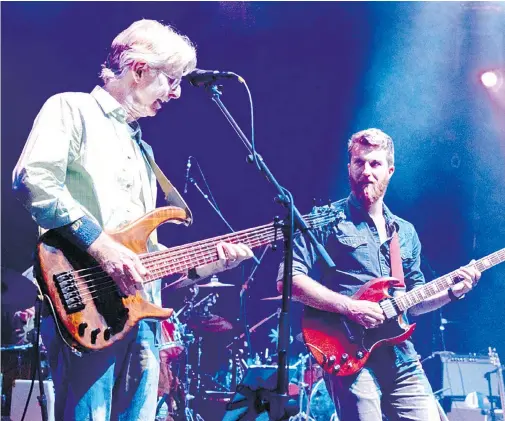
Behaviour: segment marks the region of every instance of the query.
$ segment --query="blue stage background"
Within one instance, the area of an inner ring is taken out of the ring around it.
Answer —
[[[21,272],[30,265],[37,234],[35,225],[11,192],[11,174],[38,111],[48,97],[62,91],[90,92],[99,81],[98,74],[113,38],[135,20],[148,17],[172,24],[197,45],[199,68],[231,70],[245,77],[254,98],[256,146],[280,182],[293,193],[298,208],[306,214],[315,202],[339,199],[348,193],[346,141],[353,132],[369,127],[380,127],[395,139],[397,169],[385,200],[392,211],[415,224],[423,245],[427,278],[443,274],[505,246],[504,136],[499,124],[504,115],[495,98],[479,82],[479,71],[504,66],[504,13],[500,4],[447,3],[217,2],[3,2],[2,7],[2,108],[1,112],[2,214],[2,265]],[[182,192],[188,155],[196,156],[221,210],[235,230],[261,225],[286,212],[272,200],[277,192],[253,166],[246,163],[246,150],[205,91],[183,83],[181,99],[167,104],[155,119],[141,119],[145,140],[153,146],[159,166]],[[443,308],[443,317],[453,323],[445,325],[446,349],[460,353],[487,352],[487,345],[496,346],[505,356],[505,265],[485,273],[478,288],[462,301]],[[193,185],[186,196],[196,219],[190,228],[161,226],[160,239],[167,245],[181,244],[226,233],[227,228]],[[259,299],[277,295],[275,283],[282,247],[275,253],[269,252],[257,272],[247,302],[250,325],[273,313],[280,303]],[[240,285],[253,266],[251,262],[219,277],[220,281],[237,285],[216,291],[221,295],[212,311],[233,322],[238,332],[244,327],[238,322]],[[223,82],[223,100],[246,134],[250,133],[249,104],[244,86],[232,80]],[[423,357],[440,348],[440,313],[422,316],[415,343]],[[252,335],[253,352],[275,351],[268,335],[276,326],[273,319]],[[222,332],[208,340],[203,354],[211,359],[221,359],[231,334]],[[177,309],[182,306],[183,292],[164,295],[165,303]],[[299,333],[300,308],[294,304],[293,334]],[[291,353],[305,352],[301,343],[295,341]],[[195,164],[191,174],[203,186]]]

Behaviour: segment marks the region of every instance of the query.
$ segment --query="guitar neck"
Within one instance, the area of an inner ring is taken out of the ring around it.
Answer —
[[[420,303],[441,292],[446,290],[459,281],[459,279],[456,270],[446,275],[438,278],[422,286],[410,291],[405,294],[395,298],[395,301],[400,311],[404,312],[410,308]],[[505,248],[504,248],[482,258],[467,266],[468,267],[475,267],[481,272],[491,268],[505,261]]]
[[[151,274],[146,280],[147,282],[177,273],[183,273],[192,268],[217,261],[219,258],[216,247],[218,243],[223,242],[236,244],[241,243],[245,244],[252,249],[271,243],[276,239],[276,229],[273,224],[268,224],[263,226],[220,236],[209,239],[171,248],[167,250],[150,253],[140,256],[142,262],[149,270]],[[278,235],[282,238],[282,232]]]
[[[270,223],[265,225],[236,232],[184,245],[171,248],[166,250],[144,254],[140,256],[141,261],[151,274],[145,281],[148,282],[170,275],[184,273],[188,270],[199,266],[218,261],[219,258],[216,247],[218,243],[225,242],[234,244],[242,243],[248,246],[252,249],[275,242],[275,241],[284,237],[282,231],[276,223]],[[335,221],[335,212],[329,208],[320,214],[311,214],[303,216],[304,220],[310,228],[315,228],[327,226]]]

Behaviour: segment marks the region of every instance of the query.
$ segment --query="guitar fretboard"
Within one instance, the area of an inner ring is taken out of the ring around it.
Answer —
[[[400,311],[404,312],[410,308],[422,302],[438,293],[446,290],[459,281],[459,278],[456,270],[446,275],[438,278],[428,283],[394,299]],[[478,260],[471,264],[467,265],[467,267],[475,267],[481,272],[486,270],[505,261],[505,248],[504,248]]]
[[[245,244],[251,248],[259,247],[283,238],[282,230],[272,223],[257,227],[248,229],[234,233],[227,234],[209,239],[171,248],[167,250],[149,253],[139,256],[143,264],[152,274],[147,278],[145,282],[150,282],[169,275],[183,273],[189,269],[217,261],[219,258],[216,247],[218,243],[225,242],[234,244],[241,243]],[[320,215],[306,215],[303,217],[310,228],[316,228],[330,223],[335,220],[334,211],[330,209]]]

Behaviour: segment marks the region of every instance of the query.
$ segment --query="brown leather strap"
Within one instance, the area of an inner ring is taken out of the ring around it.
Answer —
[[[175,206],[179,207],[185,210],[189,218],[188,225],[191,224],[193,219],[191,210],[182,197],[178,191],[168,179],[164,174],[151,156],[149,155],[140,141],[138,141],[138,145],[139,145],[142,151],[145,158],[146,158],[154,172],[158,182],[160,186],[165,194],[165,199],[168,205]]]
[[[403,267],[401,258],[399,238],[396,230],[393,234],[392,239],[390,243],[390,252],[391,272],[391,276],[401,281],[403,287],[405,287]]]

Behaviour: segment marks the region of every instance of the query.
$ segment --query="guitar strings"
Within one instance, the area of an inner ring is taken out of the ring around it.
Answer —
[[[261,227],[245,230],[235,234],[228,234],[224,236],[217,237],[171,248],[167,250],[163,250],[139,255],[139,256],[144,264],[154,263],[168,259],[174,260],[178,257],[183,256],[187,253],[187,249],[198,248],[200,253],[212,248],[219,242],[228,237],[235,237],[234,239],[239,241],[246,237],[252,238],[270,230],[275,229],[272,224]],[[82,275],[74,278],[78,279],[83,279],[90,275],[95,275],[97,269],[103,272],[100,266],[94,266],[92,267],[68,272],[66,273],[74,275],[78,274]],[[252,234],[255,236],[248,235],[253,230],[258,230]],[[321,224],[327,222],[326,220],[322,219]],[[317,219],[316,217],[307,219]],[[86,272],[94,272],[92,273],[86,274]],[[150,281],[157,279],[156,277]],[[174,264],[170,263],[169,266]]]
[[[424,294],[428,296],[433,295],[446,289],[453,285],[460,279],[456,269],[455,270],[420,287],[410,291],[403,295],[391,299],[392,303],[397,306],[400,310],[404,311],[414,305],[417,304],[425,299]],[[501,249],[485,257],[480,259],[469,265],[467,267],[473,266],[482,272],[497,264],[502,263],[505,259],[505,249]],[[436,287],[438,289],[432,289]]]
[[[231,233],[209,239],[202,240],[192,243],[173,247],[167,250],[162,250],[138,255],[148,262],[151,256],[155,259],[160,255],[165,258],[166,254],[179,251],[186,252],[186,249],[199,246],[205,245],[205,243],[212,243],[215,241],[222,241],[229,237],[240,236],[254,230],[273,229],[277,229],[271,224],[267,224],[262,226],[248,229],[235,233]],[[322,217],[317,215],[308,215],[303,218],[308,222],[312,222],[312,228],[328,223],[332,219],[331,215],[326,215]],[[92,267],[69,271],[67,273],[74,275],[97,269],[101,269],[101,266],[97,265]],[[316,221],[320,218],[320,222],[315,223],[311,221]]]
[[[207,263],[209,259],[205,253],[214,250],[214,255],[210,259],[213,261],[218,261],[217,254],[214,247],[208,247],[205,249],[201,248],[196,252],[193,255],[190,259],[181,259],[177,262],[171,262],[162,266],[173,268],[173,273],[177,273],[177,269],[181,264],[188,263],[199,265],[203,263]],[[258,246],[269,242],[275,238],[271,234],[267,236],[256,235],[253,239],[249,236],[250,241],[248,242],[253,246]],[[104,271],[100,271],[91,276],[87,276],[88,280],[81,282],[81,285],[99,281],[105,278],[109,278],[114,285],[115,283]],[[160,271],[161,267],[155,260],[147,263],[145,267],[154,272]],[[154,279],[159,279],[159,276],[153,273]],[[97,275],[101,275],[105,275],[98,278],[94,277]],[[86,277],[80,277],[79,279],[83,279]],[[152,280],[146,282],[144,283],[152,282]]]
[[[98,285],[92,285],[96,287],[93,289],[88,287],[88,292],[84,293],[80,293],[83,304],[85,304],[102,295],[112,293],[117,291],[117,285],[115,281],[108,275],[95,279],[96,281],[108,278],[109,281]],[[273,240],[273,235],[271,235],[267,237],[266,236],[265,240]],[[266,241],[258,244],[259,245],[265,244],[270,241]],[[91,280],[86,283],[92,282]],[[98,292],[100,294],[94,294]]]
[[[268,224],[261,227],[248,229],[237,233],[231,233],[223,236],[201,241],[187,245],[178,246],[170,249],[139,256],[149,256],[142,261],[150,271],[154,270],[153,279],[148,279],[146,283],[159,279],[167,268],[171,269],[177,274],[176,270],[185,268],[189,262],[193,266],[199,266],[206,263],[217,261],[215,247],[219,242],[226,238],[231,238],[238,242],[245,239],[254,247],[260,245],[265,244],[276,239],[277,229],[273,224]],[[90,272],[83,276],[75,277],[75,279],[84,279],[88,278],[88,280],[81,283],[86,285],[104,279],[108,279],[108,281],[99,285],[91,285],[95,288],[89,288],[85,294],[81,290],[68,293],[67,298],[71,298],[78,295],[87,300],[82,302],[85,303],[99,296],[96,293],[106,292],[111,293],[117,291],[117,284],[111,277],[102,270],[100,266],[94,267],[68,273]],[[312,215],[305,218],[307,222],[320,221],[316,224],[312,223],[312,228],[326,224],[333,219],[331,216]],[[174,258],[185,254],[187,248],[198,248],[198,250],[192,257],[178,260]],[[209,251],[213,251],[213,257],[206,254]],[[166,262],[167,257],[171,257],[171,262]],[[96,275],[104,275],[97,278]],[[163,263],[161,266],[159,262]]]
[[[89,288],[87,293],[80,293],[81,298],[85,297],[86,301],[82,300],[84,304],[98,297],[99,295],[94,295],[95,292],[100,292],[100,295],[104,292],[112,293],[116,291],[117,284],[115,282],[109,275],[105,274],[106,275],[99,278],[83,282],[85,284],[108,278],[110,280],[106,283],[103,283],[99,285],[95,285],[94,289]],[[266,244],[274,240],[276,236],[276,232],[272,230],[273,226],[265,226],[261,231],[264,231],[266,235],[262,236],[260,231],[258,231],[253,236],[249,235],[250,240],[249,244],[254,247],[261,246],[262,244]],[[197,256],[197,265],[201,265],[200,258],[203,253],[205,259],[203,263],[207,263],[207,257],[205,257],[205,252],[215,250],[216,240],[212,239],[215,244],[208,244],[210,243],[207,239],[200,243],[206,247],[204,249],[202,246],[198,252],[192,254]],[[195,258],[193,257],[189,259],[183,260],[181,263],[194,262]],[[146,263],[156,263],[156,260],[151,259],[151,261]],[[173,266],[173,262],[163,266]],[[156,278],[147,282],[151,282],[154,280],[159,278],[159,275]],[[167,251],[162,251],[161,254],[166,254]],[[159,270],[159,265],[154,268]],[[217,261],[214,256],[213,261]],[[104,274],[102,270],[99,274]],[[216,256],[217,252],[213,254]]]

